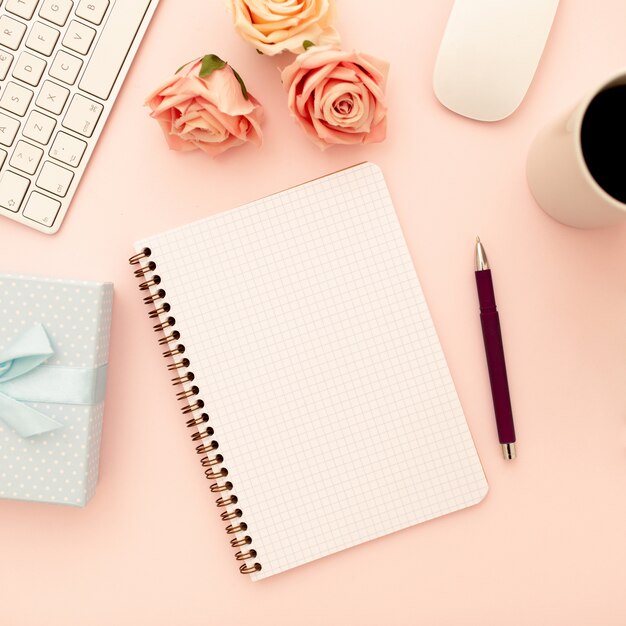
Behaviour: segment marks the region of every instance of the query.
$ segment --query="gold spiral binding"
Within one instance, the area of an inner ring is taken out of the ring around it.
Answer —
[[[212,493],[218,493],[232,490],[233,486],[231,482],[227,480],[227,482],[223,484],[215,483],[211,484],[210,489]],[[213,479],[207,475],[207,479]],[[208,473],[205,471],[205,475]]]
[[[164,321],[163,321],[159,324],[153,326],[154,331],[157,332],[165,330],[165,328],[171,327],[175,325],[176,321],[174,317],[169,317]]]
[[[198,454],[206,454],[215,450],[218,449],[219,445],[217,441],[213,440],[210,443],[197,446],[196,450]],[[220,468],[220,474],[213,478],[224,477],[228,474],[226,468]]]
[[[188,420],[186,424],[187,426],[188,427],[193,427],[209,421],[209,415],[205,413],[203,413],[200,417]]]
[[[139,269],[135,270],[134,274],[136,278],[141,278],[146,276],[146,274],[156,269],[156,265],[155,263],[151,261],[144,267],[140,267]]]
[[[162,317],[170,312],[171,306],[166,300],[166,290],[160,287],[161,278],[156,272],[157,264],[154,260],[143,261],[152,256],[152,250],[147,247],[129,259],[129,263],[134,266],[139,265],[134,271],[135,278],[144,279],[139,285],[139,290],[150,293],[143,298],[144,304],[154,306],[148,313],[149,319],[158,319],[159,323],[153,326],[155,332],[164,333],[158,340],[158,345],[169,347],[162,355],[167,359],[173,359],[185,353],[185,346],[182,342],[180,332],[174,328],[177,320],[172,316]],[[183,390],[177,393],[177,399],[186,404],[180,408],[184,415],[192,414],[186,422],[187,427],[196,429],[191,435],[192,441],[201,441],[214,435],[213,427],[203,427],[210,420],[207,412],[197,416],[196,412],[204,408],[204,403],[198,386],[186,386],[196,378],[190,369],[190,360],[184,357],[167,364],[168,371],[177,373],[171,380],[173,386],[183,386]],[[214,439],[196,446],[196,454],[203,455],[200,460],[207,479],[213,481],[210,486],[210,492],[215,493],[232,492],[234,488],[231,481],[219,481],[228,476],[228,470],[224,465],[224,458],[222,454],[208,455],[219,447],[218,441]],[[240,519],[244,516],[242,509],[236,508],[222,511],[220,516],[223,521],[228,522],[239,521],[227,525],[225,529],[228,535],[235,535],[229,542],[234,549],[252,545],[253,541],[250,535],[237,536],[248,530],[248,524]],[[225,508],[238,503],[238,498],[233,492],[228,495],[221,495],[215,500],[218,508]],[[257,558],[257,551],[249,546],[246,551],[238,550],[235,555],[236,561],[248,561]],[[252,574],[261,570],[262,566],[257,561],[250,564],[243,563],[238,570],[243,574]],[[167,328],[173,329],[168,334],[164,334]]]
[[[204,467],[212,467],[215,465],[223,463],[223,457],[221,454],[217,454],[215,457],[211,457],[206,456],[201,459],[201,465]]]
[[[227,474],[225,470],[225,468],[221,468],[218,473],[213,470],[209,470],[205,472],[207,479],[212,480],[217,480],[217,479],[225,477]]]
[[[158,318],[161,314],[169,312],[171,307],[170,307],[169,303],[165,302],[161,307],[153,310],[148,313],[148,318],[153,319]]]
[[[162,346],[172,342],[172,341],[176,341],[180,339],[180,333],[177,331],[173,331],[169,336],[165,336],[159,339],[158,342],[159,345]]]
[[[181,344],[180,344],[176,346],[176,347],[165,352],[163,352],[163,357],[165,358],[169,358],[177,355],[182,354],[185,352],[185,347]]]
[[[235,556],[236,559],[241,561],[250,559],[251,558],[256,558],[257,554],[256,550],[252,549],[251,549],[247,552],[238,551]]]
[[[243,516],[243,513],[240,509],[236,509],[232,511],[225,511],[221,513],[221,519],[224,521],[229,521]]]
[[[177,393],[177,398],[178,400],[182,400],[199,394],[199,389],[196,385],[190,388],[190,389]]]
[[[190,382],[194,380],[195,376],[192,372],[188,372],[187,374],[171,379],[172,385],[175,386],[183,384],[186,382]]]
[[[143,301],[147,305],[152,304],[157,301],[164,298],[166,294],[165,290],[161,289],[159,289],[155,294],[148,296],[144,297]]]
[[[250,536],[246,535],[245,537],[239,539],[235,538],[231,539],[230,542],[231,546],[235,548],[251,544],[252,540]]]
[[[204,407],[204,401],[200,399],[199,399],[192,405],[188,405],[180,409],[184,416],[185,415],[193,412]]]
[[[230,496],[226,498],[222,497],[217,498],[216,501],[216,505],[219,507],[224,507],[228,506],[232,504],[237,504],[238,500],[237,496],[233,495]]]
[[[212,436],[214,432],[213,428],[209,427],[204,432],[198,431],[192,435],[192,441],[198,441],[206,438]],[[212,449],[217,449],[219,444],[215,441],[211,442]]]
[[[188,368],[190,364],[189,360],[185,358],[180,361],[180,362],[168,364],[167,369],[169,370],[167,371],[172,371],[183,368]]]
[[[225,529],[227,534],[236,534],[241,532],[245,532],[248,528],[246,523],[244,522],[240,522],[239,524],[235,525],[229,524]]]
[[[145,281],[139,285],[139,289],[142,291],[146,291],[150,289],[150,287],[154,286],[159,285],[161,281],[161,277],[159,275],[155,275],[150,279],[146,281]]]
[[[141,259],[151,256],[151,249],[147,247],[142,250],[143,251],[133,256],[129,259],[129,263],[132,265],[136,265],[140,263]]]

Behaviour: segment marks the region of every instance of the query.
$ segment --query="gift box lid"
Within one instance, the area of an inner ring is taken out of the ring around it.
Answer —
[[[69,367],[97,367],[107,363],[112,305],[113,284],[109,282],[98,282],[4,274],[0,273],[0,350],[10,344],[28,327],[39,322],[44,326],[54,349],[54,355],[47,361],[47,365],[63,365]]]

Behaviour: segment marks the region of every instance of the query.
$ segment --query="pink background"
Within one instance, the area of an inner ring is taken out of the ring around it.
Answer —
[[[136,626],[348,624],[353,625],[626,625],[624,590],[626,554],[626,417],[624,387],[626,376],[626,226],[584,233],[553,222],[536,207],[525,184],[524,161],[530,141],[540,127],[626,61],[626,4],[621,0],[563,0],[540,69],[524,103],[510,119],[490,126],[461,118],[440,107],[431,90],[432,67],[452,1],[390,2],[339,0],[338,24],[346,45],[391,60],[389,138],[382,145],[319,152],[289,118],[274,59],[260,56],[234,34],[221,1],[187,1],[163,0],[60,234],[50,238],[3,219],[0,270],[115,281],[116,294],[100,481],[94,500],[84,509],[0,500],[0,625],[5,626]],[[383,167],[492,489],[485,501],[477,507],[377,540],[256,584],[240,575],[183,421],[127,260],[135,239],[223,210],[365,159]],[[261,150],[246,146],[212,162],[205,155],[169,153],[158,128],[142,106],[143,97],[184,61],[212,51],[232,62],[267,109],[266,142]],[[472,272],[473,240],[480,233],[492,261],[504,331],[520,454],[516,463],[504,463],[496,438]]]

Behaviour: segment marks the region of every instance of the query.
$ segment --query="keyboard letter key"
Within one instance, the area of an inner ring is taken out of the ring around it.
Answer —
[[[56,120],[43,114],[36,110],[32,110],[24,126],[23,131],[23,135],[44,145],[48,143],[56,125]]]
[[[0,99],[0,107],[6,110],[21,116],[25,114],[33,95],[32,91],[21,86],[13,82],[8,82],[5,87],[4,93]]]
[[[23,37],[27,27],[22,23],[3,14],[0,18],[0,44],[5,46],[15,51],[19,46]]]
[[[25,206],[23,213],[24,216],[45,226],[52,226],[58,213],[61,203],[58,201],[33,190]]]
[[[5,171],[0,178],[0,206],[10,211],[14,212],[18,211],[29,185],[29,180],[10,171]]]
[[[76,10],[76,15],[94,24],[98,25],[100,24],[109,5],[109,0],[81,0]]]
[[[32,27],[26,41],[26,46],[29,48],[46,56],[50,56],[55,46],[60,34],[59,31],[41,22],[35,22]]]
[[[11,64],[13,60],[13,56],[9,53],[4,51],[5,50],[0,50],[0,80],[4,80],[6,77],[10,68]]]
[[[43,166],[41,171],[37,179],[36,184],[40,188],[62,197],[66,195],[70,184],[74,176],[73,172],[50,161],[46,161]]]
[[[63,26],[66,22],[73,5],[72,0],[45,0],[38,14],[43,18],[59,26]]]
[[[75,94],[66,113],[65,117],[62,123],[63,126],[80,134],[87,137],[91,137],[103,109],[103,105],[87,98],[79,94]]]
[[[2,113],[0,113],[0,144],[7,146],[11,146],[20,127],[19,122],[13,118]]]
[[[30,20],[32,17],[39,0],[8,0],[6,6],[6,10],[26,20]]]
[[[69,95],[69,90],[51,81],[46,80],[43,85],[36,100],[36,105],[56,115],[60,114],[65,105],[66,102]]]
[[[80,81],[79,86],[82,90],[103,100],[108,98],[126,58],[140,26],[150,5],[151,0],[133,0],[133,2],[116,2],[111,11],[85,71]]]
[[[55,57],[49,72],[49,75],[71,85],[75,82],[83,63],[82,60],[62,50],[60,50]]]
[[[39,83],[46,67],[46,61],[27,52],[23,52],[19,57],[14,68],[13,73],[14,77],[33,86],[37,86]]]
[[[69,49],[83,55],[87,54],[97,31],[75,20],[72,20],[69,25],[63,40],[63,45]]]

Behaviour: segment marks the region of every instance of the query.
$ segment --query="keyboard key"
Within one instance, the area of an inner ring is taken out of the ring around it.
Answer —
[[[0,44],[5,46],[15,51],[19,46],[27,28],[24,24],[5,15],[1,15],[0,18]]]
[[[1,169],[5,161],[7,156],[7,152],[4,150],[0,149],[0,167]]]
[[[73,167],[78,166],[87,147],[87,143],[60,130],[56,136],[49,152],[50,156],[64,163]]]
[[[7,11],[27,20],[31,20],[39,0],[8,0],[6,7]]]
[[[13,82],[8,82],[0,99],[0,107],[6,110],[21,116],[25,114],[33,95],[34,95],[32,91]]]
[[[100,24],[109,5],[109,0],[81,0],[76,10],[76,15],[94,24],[98,25]]]
[[[50,161],[46,161],[36,181],[37,186],[54,194],[62,197],[66,195],[70,184],[74,176],[73,172]]]
[[[14,57],[10,53],[3,51],[5,50],[0,50],[0,80],[4,80],[7,75]]]
[[[46,56],[50,56],[61,33],[56,29],[45,24],[37,21],[33,25],[27,38],[25,45],[29,48]]]
[[[64,107],[70,92],[69,90],[47,79],[43,84],[36,100],[37,105],[45,110],[55,114],[60,114]]]
[[[63,26],[66,22],[73,5],[72,0],[44,0],[43,4],[39,12],[40,17],[60,26]]]
[[[88,64],[79,84],[82,90],[101,99],[107,99],[110,95],[113,87],[135,38],[138,29],[152,0],[135,0],[131,2],[116,2],[110,12]]]
[[[41,113],[39,111],[33,110],[30,114],[24,126],[23,131],[23,135],[44,145],[48,143],[56,125],[56,120]]]
[[[19,121],[15,120],[15,119],[0,112],[0,144],[7,146],[11,146],[19,129],[20,125]]]
[[[30,181],[27,179],[10,171],[6,171],[0,175],[0,206],[13,212],[17,212],[21,204],[29,186]]]
[[[46,67],[46,61],[27,52],[22,52],[18,58],[13,70],[13,76],[16,78],[33,86],[37,86],[39,83]]]
[[[79,94],[75,94],[69,106],[62,124],[65,127],[87,137],[91,137],[104,106]]]
[[[16,146],[10,161],[11,166],[24,172],[33,175],[35,172],[43,155],[43,150],[24,141],[19,140]]]
[[[80,54],[87,54],[96,34],[95,30],[75,20],[72,20],[69,25],[63,40],[63,45],[68,48]]]
[[[51,76],[71,85],[75,82],[83,63],[82,60],[62,50],[60,50],[55,57],[49,72]]]
[[[61,203],[58,201],[42,194],[34,190],[28,199],[23,212],[24,216],[34,221],[46,226],[52,226],[58,213]]]

